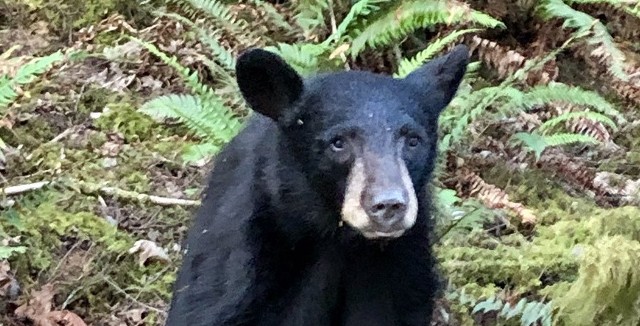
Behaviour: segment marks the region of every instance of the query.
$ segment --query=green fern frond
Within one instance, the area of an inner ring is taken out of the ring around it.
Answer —
[[[345,17],[337,27],[335,32],[330,35],[323,43],[324,45],[328,45],[335,41],[339,40],[347,33],[347,29],[353,22],[356,18],[360,16],[365,17],[373,12],[380,10],[379,4],[390,2],[392,0],[361,0],[353,4]]]
[[[640,18],[640,2],[633,0],[565,0],[569,4],[575,3],[582,4],[605,4],[610,5],[619,9],[623,10],[628,13],[639,18]]]
[[[561,146],[579,143],[592,144],[596,144],[600,143],[597,139],[591,136],[582,134],[568,133],[558,133],[550,135],[544,135],[543,137],[546,144],[553,147]]]
[[[468,33],[480,31],[480,29],[466,29],[455,31],[433,42],[425,49],[419,52],[412,58],[405,58],[398,64],[398,72],[394,76],[398,78],[403,78],[405,77],[416,69],[420,67],[427,61],[431,59],[435,55],[444,49],[446,46],[455,41],[461,36]]]
[[[133,37],[128,37],[142,46],[157,57],[164,63],[168,65],[177,71],[190,89],[196,93],[201,99],[209,99],[221,101],[215,94],[213,90],[209,87],[200,82],[197,72],[193,72],[180,64],[175,56],[170,56],[159,50],[156,46],[152,44]]]
[[[285,31],[291,33],[295,32],[296,28],[290,24],[287,20],[284,15],[277,11],[277,9],[270,3],[266,1],[262,0],[249,0],[249,2],[255,5],[261,12],[265,13],[271,23]]]
[[[595,92],[583,89],[579,87],[556,82],[552,82],[547,85],[540,85],[533,88],[522,97],[510,103],[509,105],[529,109],[553,102],[560,102],[573,104],[591,108],[606,115],[614,117],[621,122],[625,122],[624,116],[612,104]]]
[[[585,118],[597,122],[599,122],[609,127],[616,132],[617,128],[616,123],[608,117],[602,114],[596,112],[588,111],[578,111],[576,112],[568,112],[548,120],[543,123],[538,129],[542,132],[549,130],[561,123],[570,120],[578,118]]]
[[[330,49],[331,48],[321,45],[323,44],[301,43],[297,44],[277,43],[277,45],[265,47],[265,50],[273,52],[279,55],[299,73],[304,76],[306,76],[317,73],[321,68],[321,58],[325,56]]]
[[[496,102],[503,102],[520,101],[524,94],[523,92],[514,87],[502,85],[503,86],[486,87],[473,92],[455,97],[450,105],[453,109],[451,112],[444,114],[442,119],[441,119],[443,130],[450,130],[453,136],[452,143],[455,143],[462,138],[469,124],[473,121],[477,120],[479,116],[486,113],[488,107]]]
[[[412,1],[398,1],[393,7],[380,10],[381,14],[369,21],[364,22],[364,27],[352,29],[353,34],[357,35],[353,40],[350,50],[352,57],[356,56],[366,47],[376,48],[398,42],[405,37],[419,28],[434,26],[438,24],[471,23],[486,27],[504,27],[503,23],[484,13],[470,9],[466,4],[436,0],[427,2],[419,0]]]
[[[29,84],[36,78],[50,69],[52,65],[65,59],[65,55],[60,51],[56,52],[43,57],[38,57],[31,60],[18,68],[14,76],[10,78],[7,76],[0,76],[0,109],[6,107],[14,101],[18,96],[14,88],[17,86]]]
[[[231,12],[230,8],[226,5],[216,0],[186,0],[192,7],[203,12],[218,22],[224,22],[226,26],[231,26],[231,30],[238,28],[237,26],[233,25],[235,18]]]
[[[622,8],[628,13],[636,17],[640,18],[640,2],[636,2],[635,5],[632,6],[631,4]]]
[[[187,146],[184,150],[182,154],[182,159],[187,162],[194,162],[209,158],[216,154],[220,149],[221,147],[211,143],[202,143],[200,144],[195,144]]]
[[[538,301],[529,301],[525,298],[520,299],[518,303],[513,308],[509,302],[506,303],[494,296],[493,296],[477,303],[471,313],[485,312],[498,312],[498,317],[508,320],[520,315],[520,322],[522,326],[538,325],[539,323],[544,326],[552,326],[552,302],[545,303]]]
[[[169,56],[150,43],[131,37],[135,41],[162,60],[166,64],[175,69],[181,76],[189,88],[194,92],[196,96],[175,94],[159,97],[147,102],[141,107],[141,112],[157,118],[176,118],[183,122],[198,136],[223,143],[229,141],[241,127],[241,123],[229,107],[224,105],[224,100],[215,93],[213,89],[201,83],[197,73],[181,65],[175,57]]]
[[[640,243],[636,240],[619,235],[606,236],[596,241],[593,245],[581,248],[580,263],[578,278],[564,295],[554,299],[555,305],[558,309],[557,318],[564,325],[584,326],[589,325],[638,325],[640,321],[640,315],[636,312],[640,311],[640,273],[637,267],[637,263],[640,259]]]
[[[213,102],[205,102],[196,96],[188,95],[170,94],[153,99],[143,104],[139,111],[157,119],[163,119],[170,118],[177,119],[182,122],[197,136],[219,143],[226,143],[236,134],[241,125],[237,119],[224,113],[226,109],[221,103]]]
[[[609,60],[608,71],[615,77],[626,82],[629,78],[625,70],[625,57],[622,51],[617,48],[612,37],[608,32],[606,27],[600,21],[585,13],[572,8],[561,0],[544,0],[541,5],[542,13],[545,18],[558,17],[564,19],[563,27],[575,28],[581,31],[591,30],[593,35],[586,40],[588,44],[601,46],[604,56],[607,56]]]
[[[220,33],[219,31],[211,31],[194,23],[190,19],[175,13],[159,13],[159,15],[165,16],[177,20],[195,30],[200,41],[208,46],[212,53],[220,64],[226,69],[230,71],[235,71],[235,55],[221,44],[218,40]]]
[[[295,14],[294,18],[297,24],[302,28],[304,36],[307,39],[320,30],[326,28],[325,19],[325,13],[329,8],[329,0],[297,0],[293,1]]]

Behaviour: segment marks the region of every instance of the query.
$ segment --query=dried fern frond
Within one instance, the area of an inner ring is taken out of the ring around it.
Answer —
[[[611,87],[619,96],[639,106],[640,106],[640,68],[629,68],[627,71],[630,77],[628,82],[617,80],[612,80]]]
[[[537,219],[534,213],[521,204],[510,201],[508,194],[501,189],[493,185],[487,183],[479,176],[473,172],[469,171],[462,174],[462,179],[459,183],[459,185],[464,184],[468,196],[477,198],[481,201],[488,207],[494,209],[507,209],[515,212],[524,224],[535,224]],[[458,191],[462,192],[460,188]]]
[[[523,67],[528,59],[517,51],[506,48],[492,41],[474,35],[471,39],[469,45],[472,53],[477,51],[480,58],[489,66],[497,70],[498,77],[502,79],[509,75],[511,75]],[[558,68],[554,60],[549,60],[542,68],[529,71],[525,79],[529,85],[546,84],[556,79],[559,72]]]
[[[640,179],[632,180],[624,176],[610,172],[603,172],[605,171],[597,173],[593,181],[594,186],[604,190],[608,193],[620,199],[622,205],[640,205]]]

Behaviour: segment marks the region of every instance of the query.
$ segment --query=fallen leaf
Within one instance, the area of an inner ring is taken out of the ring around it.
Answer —
[[[53,302],[53,298],[55,294],[53,284],[48,283],[42,287],[39,291],[32,291],[31,296],[27,303],[23,304],[14,311],[15,315],[20,318],[25,318],[31,320],[34,326],[86,326],[86,323],[79,316],[72,312],[67,310],[57,311],[52,311]]]
[[[128,325],[142,325],[143,321],[147,314],[148,313],[146,309],[139,308],[137,309],[132,309],[122,313],[122,315],[127,322]]]
[[[28,302],[18,307],[14,312],[17,317],[30,319],[36,324],[42,322],[41,326],[48,326],[45,321],[39,321],[47,318],[45,317],[52,309],[52,301],[54,296],[53,285],[51,284],[46,284],[39,291],[32,290],[30,298]]]
[[[9,262],[3,259],[0,263],[0,297],[5,297],[10,299],[8,300],[13,300],[18,296],[20,288],[17,281],[11,272],[11,268]]]
[[[349,48],[350,48],[350,44],[348,43],[344,43],[336,48],[330,55],[329,58],[332,59],[336,58],[336,57],[344,55]]]
[[[55,325],[76,326],[87,326],[83,319],[76,314],[72,312],[67,310],[61,311],[55,311],[51,312],[47,315],[47,319]],[[44,324],[40,326],[45,326]]]
[[[134,245],[129,251],[130,254],[139,253],[139,257],[138,262],[143,267],[148,260],[154,260],[159,261],[170,262],[170,259],[164,249],[160,247],[154,242],[147,240],[137,240]]]

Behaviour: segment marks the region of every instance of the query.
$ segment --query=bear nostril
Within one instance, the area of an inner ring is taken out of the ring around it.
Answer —
[[[385,209],[385,205],[381,203],[375,205],[373,211],[376,212],[381,211]]]
[[[380,223],[383,222],[385,223],[394,222],[401,218],[403,213],[406,209],[407,205],[407,196],[405,196],[401,190],[386,190],[372,196],[368,212],[371,218]]]
[[[404,205],[400,203],[396,203],[391,206],[391,208],[392,210],[397,211],[403,209]]]

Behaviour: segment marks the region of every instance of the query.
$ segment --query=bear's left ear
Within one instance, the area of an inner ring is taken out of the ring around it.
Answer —
[[[449,53],[433,59],[429,61],[421,67],[406,76],[404,80],[418,87],[424,92],[425,98],[424,100],[428,102],[428,106],[433,110],[438,111],[433,113],[439,114],[450,102],[456,93],[466,71],[469,58],[469,48],[465,45],[461,44],[454,47]]]
[[[236,63],[236,77],[239,88],[244,98],[252,109],[276,121],[281,117],[285,110],[289,108],[293,103],[299,99],[303,91],[303,81],[299,74],[280,57],[272,52],[260,49],[250,49],[241,54]]]

